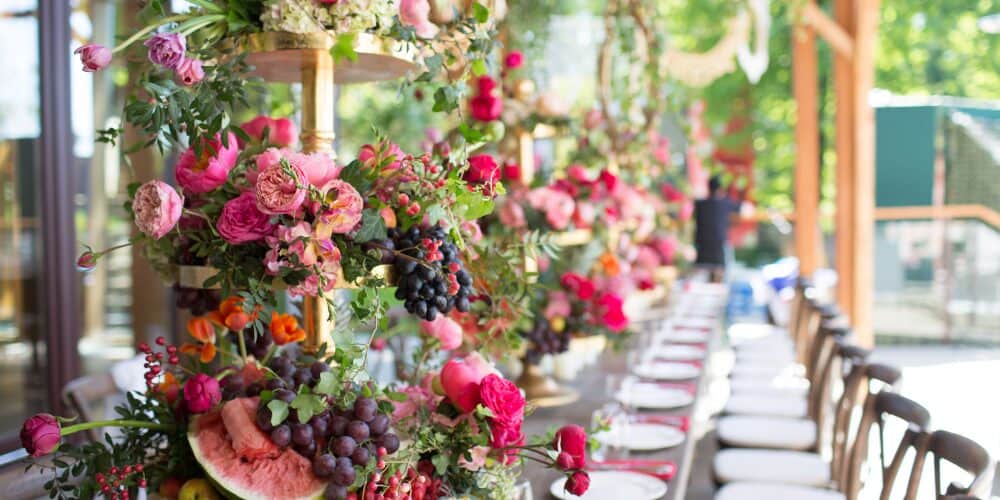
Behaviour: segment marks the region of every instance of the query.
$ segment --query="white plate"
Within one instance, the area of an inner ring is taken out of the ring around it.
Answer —
[[[701,330],[668,330],[660,333],[657,337],[661,342],[701,343],[709,341],[709,333]]]
[[[658,478],[644,474],[626,471],[589,471],[590,481],[590,486],[587,492],[582,496],[572,495],[564,490],[566,478],[561,478],[552,483],[550,490],[551,495],[558,499],[567,500],[581,499],[586,500],[606,500],[610,499],[635,500],[655,500],[664,496],[667,491],[667,484]]]
[[[683,443],[685,436],[684,432],[675,427],[661,424],[647,423],[633,423],[628,424],[623,433],[613,427],[608,431],[595,434],[595,439],[604,444],[616,447],[622,447],[635,451],[652,451],[666,449]]]
[[[626,397],[625,393],[619,393],[616,398],[625,405],[636,408],[657,409],[668,409],[677,408],[689,405],[694,402],[694,396],[688,391],[680,388],[662,387],[652,384],[644,384],[640,383],[634,385]]]
[[[674,322],[675,326],[679,328],[689,328],[708,329],[713,328],[719,323],[718,319],[695,316],[686,316],[681,318],[676,318]]]
[[[659,380],[684,380],[697,377],[700,373],[700,368],[690,363],[666,362],[655,362],[640,365],[634,368],[634,373],[640,377]]]
[[[706,353],[704,349],[692,345],[674,344],[668,344],[656,347],[650,351],[649,356],[654,359],[674,361],[699,360],[704,359]]]

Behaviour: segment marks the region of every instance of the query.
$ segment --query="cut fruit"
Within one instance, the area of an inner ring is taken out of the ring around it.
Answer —
[[[322,497],[326,484],[314,475],[309,460],[290,449],[281,450],[263,433],[256,427],[254,420],[258,402],[257,398],[238,398],[225,403],[222,408],[196,417],[189,426],[188,439],[195,457],[213,483],[228,497],[250,500],[293,499],[312,499]]]

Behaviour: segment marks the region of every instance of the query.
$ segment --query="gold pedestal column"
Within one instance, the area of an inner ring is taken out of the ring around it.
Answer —
[[[304,153],[326,153],[334,160],[336,156],[333,145],[335,137],[335,115],[334,60],[326,50],[311,50],[303,54],[301,72],[301,132],[300,137]],[[315,353],[324,342],[331,348],[335,346],[331,334],[336,319],[330,316],[324,295],[321,291],[317,296],[308,296],[303,298],[303,326],[307,334],[302,346],[308,352]]]

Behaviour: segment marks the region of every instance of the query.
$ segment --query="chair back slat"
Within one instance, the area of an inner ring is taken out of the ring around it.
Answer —
[[[944,430],[938,430],[931,434],[928,441],[927,451],[934,459],[935,485],[935,494],[938,499],[956,495],[989,496],[992,484],[993,462],[988,453],[982,446],[967,437]],[[974,476],[968,487],[963,487],[955,483],[950,483],[946,489],[942,489],[941,460],[951,463]]]
[[[92,411],[92,407],[96,402],[101,401],[120,392],[110,373],[102,373],[78,378],[67,383],[62,392],[63,399],[67,406],[73,409],[82,423],[96,420],[95,416]],[[87,431],[91,440],[99,442],[102,438],[103,429],[92,429]]]

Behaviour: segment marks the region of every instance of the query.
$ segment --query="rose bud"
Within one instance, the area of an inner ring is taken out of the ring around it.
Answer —
[[[41,413],[33,416],[24,422],[20,434],[21,443],[25,450],[32,456],[37,458],[54,452],[59,446],[61,439],[61,429],[58,420],[52,414]]]
[[[581,496],[589,489],[590,482],[589,475],[583,471],[577,471],[570,476],[565,485],[565,490],[574,495]]]
[[[78,271],[85,272],[93,270],[96,266],[99,258],[99,255],[91,250],[87,250],[80,255],[76,263]]]
[[[75,49],[74,54],[79,54],[83,67],[83,71],[88,72],[95,72],[108,66],[112,58],[112,54],[111,50],[104,46],[96,44],[87,44]]]
[[[572,459],[569,467],[562,467],[565,469],[583,469],[586,464],[586,454],[587,438],[585,430],[580,425],[566,425],[559,429],[555,434],[552,446],[554,449],[561,452],[560,459],[562,454],[567,454]]]

